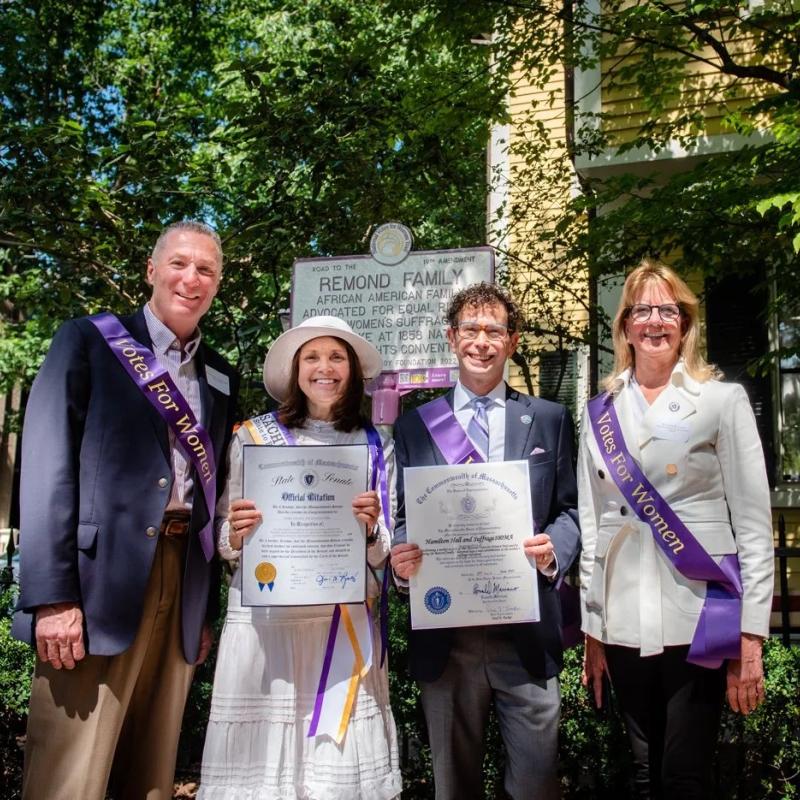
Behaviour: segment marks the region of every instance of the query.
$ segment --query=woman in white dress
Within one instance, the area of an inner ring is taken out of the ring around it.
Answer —
[[[339,743],[329,735],[308,736],[335,606],[243,607],[241,601],[242,576],[237,563],[232,579],[226,619],[221,638],[203,760],[199,798],[208,800],[388,800],[400,795],[401,785],[395,726],[390,707],[386,663],[381,664],[381,639],[376,613],[370,615],[374,658],[370,669],[360,680],[345,733]],[[262,516],[252,501],[242,498],[242,451],[244,444],[263,443],[265,431],[270,444],[327,445],[368,444],[369,422],[362,417],[363,381],[380,373],[381,357],[377,350],[344,322],[334,317],[315,317],[284,333],[272,346],[263,365],[267,392],[282,404],[277,414],[251,419],[239,429],[229,448],[229,482],[221,503],[229,502],[228,518],[219,529],[219,553],[230,562],[238,561],[243,541],[257,526]],[[371,458],[370,485],[384,490],[360,493],[353,501],[353,514],[365,525],[368,547],[368,597],[373,601],[381,593],[380,572],[389,553],[392,507],[387,515],[381,511],[381,494],[394,506],[394,456],[392,439],[378,440],[372,428],[371,441],[381,441],[384,467]]]

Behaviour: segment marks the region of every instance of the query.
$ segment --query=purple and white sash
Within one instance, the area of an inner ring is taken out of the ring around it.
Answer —
[[[216,503],[216,467],[213,446],[208,434],[196,418],[189,404],[173,381],[166,367],[161,365],[153,352],[135,339],[114,314],[106,312],[88,318],[101,334],[113,353],[135,384],[171,429],[177,442],[194,467],[201,486],[209,519],[198,534],[205,557],[209,562],[215,557],[215,547],[213,528]]]
[[[357,604],[337,604],[333,612],[313,711],[307,736],[330,735],[338,744],[344,739],[355,701],[359,680],[369,672],[373,660],[370,605],[366,602]],[[280,422],[275,414],[269,413],[246,421],[244,425],[256,443],[276,445],[297,445],[297,441],[291,431]],[[380,436],[375,428],[370,425],[365,428],[371,457],[371,489],[375,491],[380,479],[381,501],[385,523],[389,527],[389,501],[387,475]],[[383,666],[388,644],[388,569],[385,569],[381,583],[380,615],[382,644],[380,666]]]
[[[694,634],[687,659],[690,663],[709,668],[717,668],[727,659],[740,659],[742,586],[736,554],[725,555],[719,564],[711,557],[646,477],[627,449],[611,394],[600,394],[588,402],[589,422],[610,476],[637,516],[648,525],[658,546],[676,570],[687,579],[705,581],[707,585],[706,596]]]

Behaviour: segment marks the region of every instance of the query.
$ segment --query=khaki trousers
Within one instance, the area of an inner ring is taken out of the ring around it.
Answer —
[[[118,800],[167,800],[172,797],[174,770],[183,711],[194,669],[185,662],[181,645],[181,587],[186,539],[161,536],[147,587],[141,624],[131,648],[116,656],[87,656],[72,670],[55,670],[48,664],[38,663],[33,680],[26,742],[23,793],[24,800],[103,800],[111,776],[112,796]]]

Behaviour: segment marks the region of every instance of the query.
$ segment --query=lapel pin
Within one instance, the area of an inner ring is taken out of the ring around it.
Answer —
[[[671,476],[675,476],[678,472],[677,465],[671,463],[666,465],[666,471],[667,475]]]
[[[672,400],[669,404],[669,410],[673,412],[676,412],[680,410],[680,404],[676,401]]]
[[[520,420],[523,424],[528,425],[530,425],[532,421],[532,417],[526,414],[521,416]]]

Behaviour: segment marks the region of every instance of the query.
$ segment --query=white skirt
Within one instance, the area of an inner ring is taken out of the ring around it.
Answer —
[[[236,574],[229,593],[228,610],[219,646],[210,716],[206,735],[198,800],[392,800],[402,789],[395,725],[389,704],[387,669],[379,669],[380,635],[373,627],[375,662],[368,673],[360,682],[348,729],[340,745],[328,736],[307,738],[334,606],[263,608],[242,608]]]

